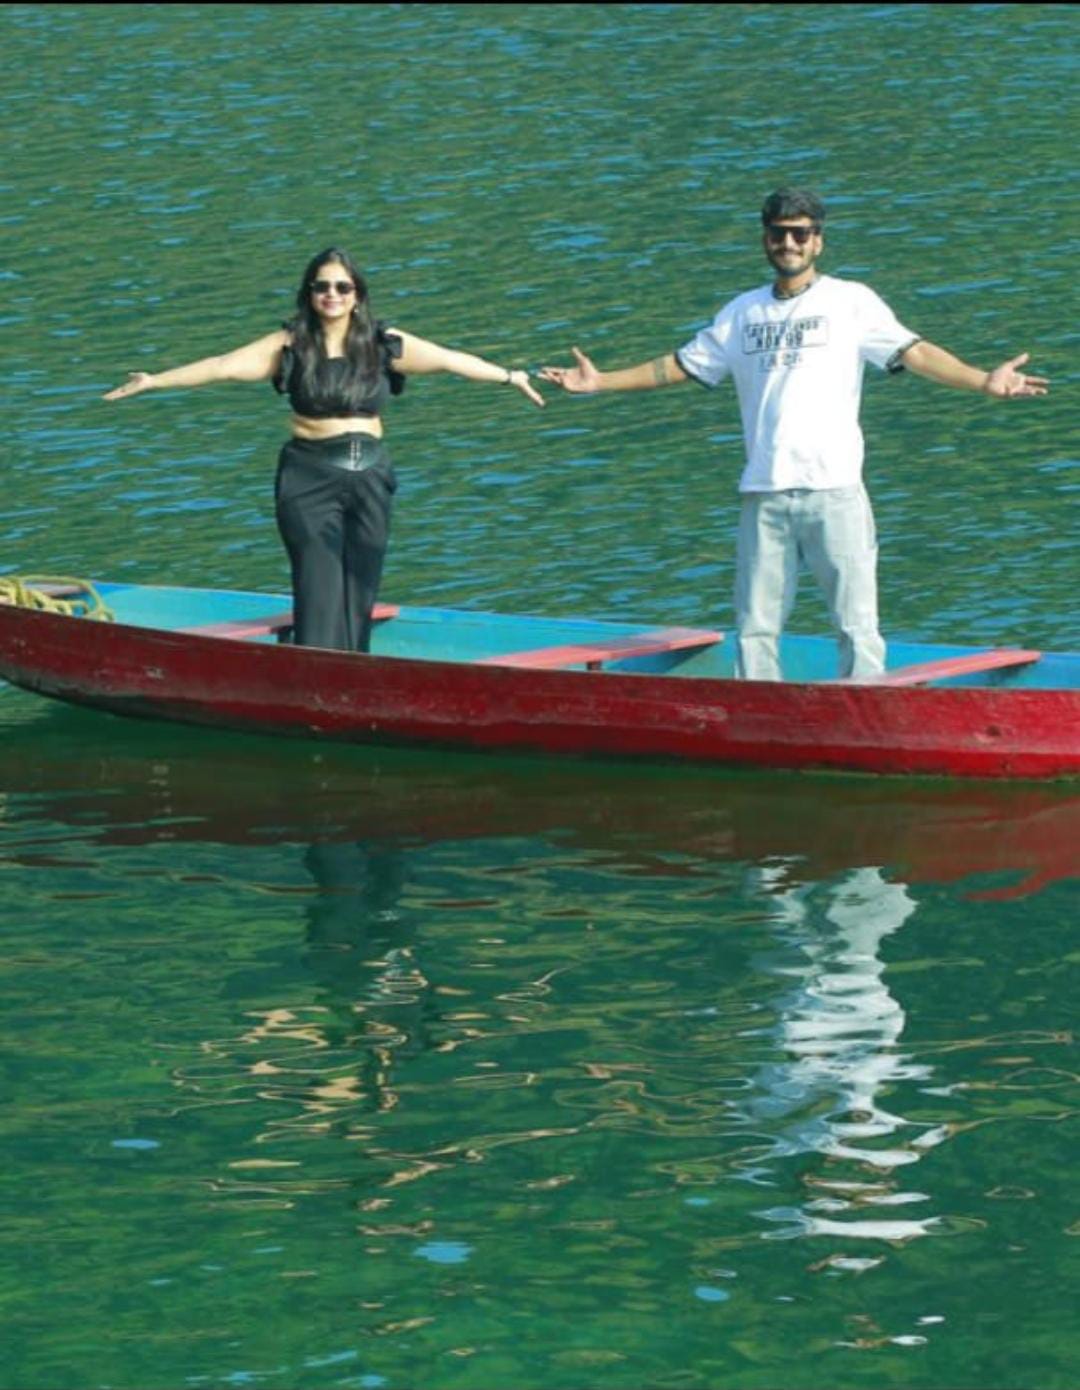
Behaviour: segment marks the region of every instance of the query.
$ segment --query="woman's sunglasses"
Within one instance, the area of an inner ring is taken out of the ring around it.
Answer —
[[[350,281],[333,281],[321,279],[310,282],[311,291],[320,295],[325,295],[333,291],[343,297],[356,292],[356,285]]]

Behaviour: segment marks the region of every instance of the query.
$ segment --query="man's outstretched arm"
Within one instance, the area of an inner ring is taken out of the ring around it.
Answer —
[[[917,374],[937,383],[957,388],[981,392],[997,398],[1040,396],[1047,393],[1049,383],[1046,378],[1026,374],[1019,370],[1029,359],[1029,354],[1024,353],[988,372],[968,365],[944,349],[926,340],[919,340],[903,353],[901,359],[905,367]]]
[[[577,364],[571,368],[543,367],[539,374],[540,378],[576,395],[603,391],[624,391],[652,389],[680,383],[689,379],[678,363],[673,353],[627,368],[610,372],[600,372],[588,357],[575,346],[572,350]]]

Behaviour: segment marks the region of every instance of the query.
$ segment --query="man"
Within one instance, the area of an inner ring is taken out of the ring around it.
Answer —
[[[576,346],[574,368],[543,368],[540,377],[573,393],[651,389],[694,379],[711,388],[732,375],[740,405],[746,448],[736,565],[736,674],[749,679],[780,680],[779,637],[794,602],[799,565],[805,562],[823,591],[839,638],[841,676],[867,677],[884,669],[885,648],[878,628],[874,521],[862,480],[863,438],[857,422],[865,362],[891,372],[908,369],[935,382],[1005,398],[1045,395],[1047,380],[1020,372],[1029,355],[1023,354],[986,373],[903,327],[870,287],[821,274],[816,267],[824,246],[825,207],[815,193],[785,187],[767,197],[762,212],[764,251],[776,275],[773,283],[739,296],[720,309],[712,323],[675,352],[621,371],[601,372]]]

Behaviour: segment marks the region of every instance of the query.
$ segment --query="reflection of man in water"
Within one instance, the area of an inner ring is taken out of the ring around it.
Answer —
[[[801,1209],[784,1208],[762,1213],[770,1219],[795,1223],[777,1235],[834,1234],[900,1239],[925,1234],[933,1220],[893,1220],[891,1209],[924,1200],[923,1194],[895,1192],[889,1180],[894,1170],[917,1161],[923,1150],[942,1140],[939,1130],[921,1130],[912,1136],[909,1122],[884,1108],[877,1099],[882,1088],[897,1081],[928,1078],[930,1069],[895,1051],[906,1017],[883,981],[884,964],[878,954],[882,941],[903,924],[916,908],[904,885],[887,883],[877,868],[855,868],[821,900],[823,885],[778,889],[782,871],[763,869],[760,884],[789,945],[798,953],[764,967],[793,981],[793,991],[781,999],[774,1037],[790,1060],[763,1067],[755,1076],[755,1095],[746,1108],[755,1121],[784,1121],[774,1129],[774,1144],[765,1159],[809,1152],[821,1153],[834,1165],[846,1160],[854,1164],[850,1176],[830,1167],[829,1176],[810,1178],[817,1195]],[[859,1213],[882,1206],[889,1211],[865,1221]]]

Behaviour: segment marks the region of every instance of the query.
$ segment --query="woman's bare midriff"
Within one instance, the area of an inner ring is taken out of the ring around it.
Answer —
[[[324,440],[347,434],[360,433],[381,439],[383,435],[381,420],[377,417],[367,416],[344,418],[333,417],[329,418],[313,419],[293,414],[291,418],[291,432],[296,437],[307,440]]]

